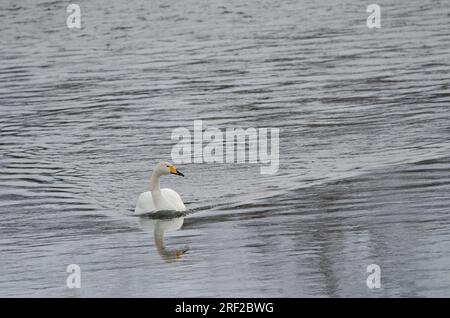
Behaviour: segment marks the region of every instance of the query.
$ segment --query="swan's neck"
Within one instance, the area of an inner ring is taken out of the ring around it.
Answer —
[[[163,198],[160,189],[160,175],[156,173],[153,173],[151,179],[151,184],[150,188],[152,195],[153,201],[156,209],[158,210],[162,209]]]
[[[160,175],[153,173],[151,179],[150,189],[152,193],[159,192],[160,192]]]

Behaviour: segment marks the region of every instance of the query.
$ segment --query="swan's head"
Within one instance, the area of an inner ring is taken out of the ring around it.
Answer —
[[[155,171],[158,175],[163,175],[172,174],[182,176],[184,177],[184,174],[183,174],[179,171],[173,165],[168,162],[161,162],[156,166]]]

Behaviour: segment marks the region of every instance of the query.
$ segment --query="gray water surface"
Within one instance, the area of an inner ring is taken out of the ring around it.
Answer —
[[[0,296],[57,297],[195,297],[199,296],[296,297],[403,297],[450,296],[450,13],[448,0],[377,0],[382,10],[382,28],[373,30],[366,27],[366,3],[354,0],[278,1],[79,1],[83,27],[79,30],[66,27],[66,1],[0,1],[0,67]],[[161,219],[141,218],[131,215],[138,195],[148,189],[152,167],[161,160],[171,160],[172,132],[178,126],[192,130],[194,119],[212,127],[275,127],[280,129],[280,167],[276,175],[261,175],[259,164],[185,164],[177,166],[187,177],[166,176],[161,182],[180,193],[189,211],[184,215]],[[66,268],[70,263],[81,266],[81,289],[66,288]],[[366,284],[368,264],[378,264],[381,269],[381,289],[369,289]]]

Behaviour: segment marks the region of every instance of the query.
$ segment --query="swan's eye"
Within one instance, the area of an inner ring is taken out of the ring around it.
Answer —
[[[166,165],[166,167],[169,167],[169,165]]]

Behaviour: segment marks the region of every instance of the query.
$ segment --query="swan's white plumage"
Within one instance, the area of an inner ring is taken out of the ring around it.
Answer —
[[[148,191],[144,192],[139,195],[135,209],[135,214],[142,214],[148,212],[154,211],[156,210],[155,206],[153,202],[151,191]]]
[[[142,214],[156,211],[161,210],[166,210],[185,211],[186,208],[179,194],[175,191],[168,188],[164,188],[160,190],[162,196],[164,200],[161,205],[157,208],[154,203],[151,191],[142,192],[138,198],[135,210],[135,214]]]
[[[173,174],[183,176],[177,169],[167,162],[160,162],[155,168],[152,174],[151,183],[151,191],[145,191],[139,195],[135,209],[135,214],[144,214],[163,210],[178,211],[185,211],[186,208],[179,194],[173,190],[168,188],[160,189],[160,181],[159,183],[160,176],[167,174]]]

